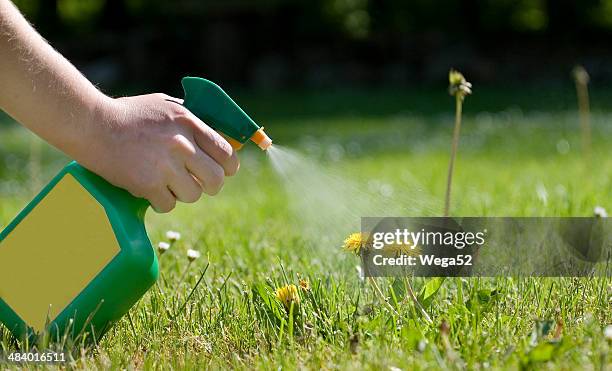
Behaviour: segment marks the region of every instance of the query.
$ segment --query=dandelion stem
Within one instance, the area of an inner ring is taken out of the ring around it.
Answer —
[[[591,146],[591,137],[590,114],[590,108],[588,86],[588,76],[585,70],[581,67],[576,67],[580,69],[576,74],[575,81],[578,101],[580,126],[582,133],[582,146],[584,154],[587,159],[590,158]]]
[[[425,310],[424,308],[419,301],[414,291],[410,282],[409,278],[405,278],[405,281],[408,291],[410,297],[414,303],[416,308],[419,310],[425,319],[429,324],[432,324],[433,322],[431,318]]]
[[[379,297],[379,298],[387,308],[388,310],[397,316],[399,316],[398,312],[392,307],[386,299],[380,288],[373,277],[368,277],[369,280],[373,287],[375,292]]]
[[[452,181],[455,160],[458,146],[459,136],[461,126],[462,106],[463,99],[461,94],[456,94],[456,106],[455,123],[453,133],[452,143],[451,148],[451,153],[448,171],[446,192],[445,199],[444,216],[447,217],[449,216],[450,208],[450,204]]]
[[[188,272],[192,263],[192,261],[189,261],[187,266],[181,276],[181,277],[179,281],[179,286],[183,283]]]

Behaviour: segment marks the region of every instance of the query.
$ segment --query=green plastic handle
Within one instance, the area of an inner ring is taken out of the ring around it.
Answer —
[[[197,77],[183,77],[182,84],[185,94],[183,105],[208,125],[214,129],[230,137],[243,144],[250,139],[253,135],[260,127],[216,84],[208,80]]]

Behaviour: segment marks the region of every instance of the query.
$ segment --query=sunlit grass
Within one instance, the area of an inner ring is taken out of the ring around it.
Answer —
[[[434,324],[428,324],[412,305],[398,305],[407,293],[403,285],[392,280],[379,281],[396,314],[381,305],[371,286],[361,280],[355,267],[359,260],[341,250],[342,240],[328,241],[303,231],[300,219],[288,205],[290,200],[263,155],[254,149],[242,152],[242,169],[217,198],[206,198],[194,205],[181,205],[170,215],[149,214],[147,222],[153,244],[168,240],[167,230],[178,231],[182,237],[160,256],[161,280],[130,312],[131,324],[127,317],[118,323],[98,345],[73,361],[75,367],[229,367],[248,369],[315,368],[425,369],[430,368],[498,368],[541,367],[536,361],[544,358],[550,367],[606,369],[612,362],[610,343],[604,339],[603,329],[612,322],[612,281],[608,279],[532,279],[528,278],[446,279],[432,297],[420,297]],[[528,112],[512,109],[493,114],[466,112],[457,173],[453,181],[453,215],[542,216],[591,216],[596,205],[612,210],[612,158],[609,154],[612,121],[606,113],[592,114],[592,160],[596,166],[587,168],[580,155],[580,134],[576,112]],[[438,216],[443,205],[452,112],[437,114],[390,114],[367,117],[302,118],[266,126],[277,142],[298,150],[375,193],[384,185],[396,195],[406,190],[419,190],[419,212]],[[1,131],[0,224],[6,224],[31,195],[27,179],[29,137],[23,131]],[[48,179],[65,161],[57,152],[43,148],[43,175]],[[294,284],[288,305],[277,297],[276,289]],[[0,348],[15,349],[4,330],[0,336]],[[189,248],[201,252],[202,256],[191,263],[187,256]],[[414,290],[419,294],[429,281],[416,278]],[[415,205],[405,204],[405,215],[412,215]],[[300,279],[309,282],[307,290],[300,286]],[[343,237],[354,231],[339,231]]]

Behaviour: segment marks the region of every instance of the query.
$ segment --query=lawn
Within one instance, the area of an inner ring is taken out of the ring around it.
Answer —
[[[413,279],[416,292],[442,284],[437,292],[421,298],[433,324],[429,324],[407,299],[403,282],[379,278],[379,283],[397,313],[390,312],[357,273],[358,258],[341,250],[343,237],[359,229],[359,216],[394,215],[441,216],[453,118],[453,100],[441,91],[288,93],[281,96],[244,94],[239,101],[279,144],[299,152],[308,162],[304,172],[290,171],[292,178],[285,181],[274,172],[266,155],[251,147],[241,153],[241,170],[216,198],[205,198],[193,205],[181,205],[169,215],[148,214],[147,223],[152,243],[164,242],[166,230],[180,231],[182,238],[160,257],[161,281],[91,350],[69,349],[74,356],[70,363],[77,368],[105,367],[210,368],[272,369],[301,367],[333,369],[562,368],[606,369],[612,367],[612,342],[605,339],[603,329],[612,323],[612,278],[525,278]],[[483,89],[467,99],[456,171],[451,214],[465,216],[591,216],[596,205],[612,211],[612,112],[604,104],[612,91],[593,92],[593,150],[590,162],[581,155],[579,126],[571,88],[508,90]],[[14,125],[0,127],[0,225],[6,225],[38,188],[68,160]],[[273,295],[276,287],[298,283],[301,278],[309,283],[309,290],[299,289],[301,304],[288,313]],[[0,329],[0,349],[15,349],[7,332]],[[199,249],[203,256],[189,265],[186,250]],[[348,216],[338,210],[352,210]]]

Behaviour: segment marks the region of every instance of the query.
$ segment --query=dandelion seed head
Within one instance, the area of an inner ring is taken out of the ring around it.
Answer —
[[[605,327],[604,332],[604,338],[610,341],[612,341],[612,325],[609,325]]]
[[[466,80],[464,76],[458,71],[451,69],[449,72],[449,94],[453,96],[457,96],[462,99],[466,96],[472,94],[472,84]]]
[[[588,84],[590,80],[590,76],[586,70],[583,66],[577,65],[579,66],[575,66],[572,72],[574,78],[576,82],[577,82],[584,85]]]

